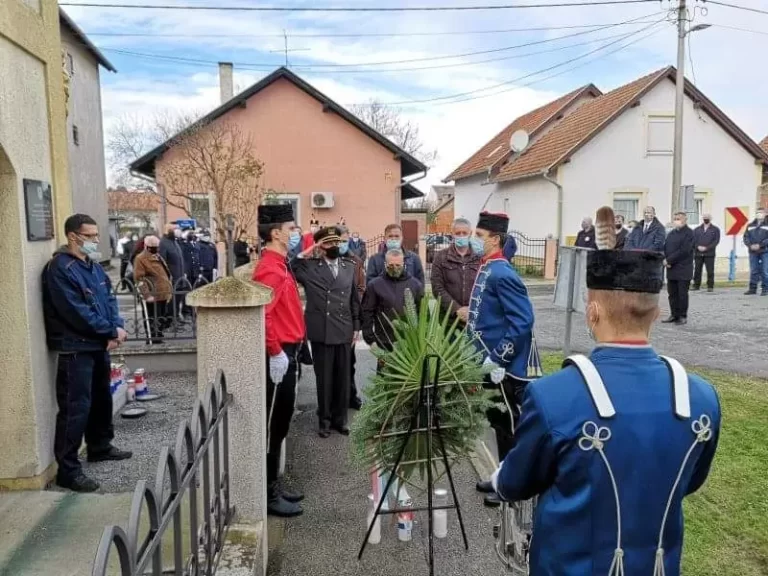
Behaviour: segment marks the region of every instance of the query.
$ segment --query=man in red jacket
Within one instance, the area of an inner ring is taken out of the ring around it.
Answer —
[[[282,443],[288,432],[295,405],[297,378],[297,357],[306,333],[303,310],[296,281],[287,264],[287,256],[290,250],[299,244],[301,238],[295,228],[294,216],[291,205],[266,205],[258,207],[258,233],[265,248],[254,270],[253,280],[271,287],[274,299],[265,307],[266,352],[269,368],[267,375],[268,438],[267,457],[268,513],[279,517],[292,517],[304,513],[299,503],[304,495],[287,492],[278,481],[279,461]]]

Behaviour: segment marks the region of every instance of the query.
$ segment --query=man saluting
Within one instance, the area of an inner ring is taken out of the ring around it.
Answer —
[[[697,376],[689,375],[677,361],[658,355],[648,343],[650,329],[659,313],[658,301],[662,283],[662,254],[649,251],[617,251],[610,240],[587,256],[587,327],[597,344],[590,357],[574,356],[565,361],[563,370],[529,385],[523,403],[521,421],[516,431],[516,444],[491,479],[502,499],[517,502],[538,495],[530,553],[530,573],[537,576],[634,575],[679,576],[683,533],[682,497],[698,490],[707,477],[717,444],[721,418],[718,398],[712,385]],[[613,212],[607,206],[599,211],[597,220],[613,231]]]
[[[470,241],[475,253],[482,255],[482,264],[478,272],[473,289],[467,314],[467,329],[485,358],[485,363],[494,365],[488,386],[499,391],[498,403],[506,409],[491,408],[486,416],[495,432],[499,460],[503,459],[514,443],[513,431],[524,389],[528,382],[541,374],[540,362],[533,335],[534,316],[533,309],[526,287],[513,267],[503,254],[509,222],[507,215],[482,212],[479,218],[474,236]],[[486,493],[485,505],[498,507],[499,499],[489,481],[477,483],[477,490]]]
[[[287,255],[290,249],[299,244],[300,238],[296,231],[292,207],[288,205],[265,205],[258,207],[258,233],[265,247],[254,271],[253,280],[273,288],[273,299],[265,308],[266,353],[269,367],[267,378],[268,440],[267,465],[268,500],[268,513],[279,517],[290,517],[302,514],[303,510],[298,503],[304,498],[301,494],[291,493],[282,488],[278,481],[279,461],[282,443],[288,433],[296,399],[297,358],[305,333],[303,312],[296,281],[287,264]]]

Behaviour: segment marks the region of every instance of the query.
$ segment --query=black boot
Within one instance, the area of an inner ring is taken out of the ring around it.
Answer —
[[[484,499],[484,505],[488,507],[497,507],[501,504],[501,500],[498,494],[494,492],[486,495]]]
[[[282,497],[285,500],[292,503],[296,503],[300,502],[304,499],[304,495],[297,491],[292,491],[285,488],[284,482],[281,478],[278,482],[278,487],[279,493]]]
[[[748,295],[754,295],[757,293],[757,289],[756,285],[755,287],[750,286],[748,290],[743,294]]]
[[[493,494],[494,490],[492,485],[490,481],[478,481],[476,485],[476,491],[487,494]]]
[[[285,518],[295,517],[303,514],[303,510],[301,506],[294,502],[290,502],[283,497],[280,493],[276,481],[268,487],[268,498],[267,509],[268,515]]]

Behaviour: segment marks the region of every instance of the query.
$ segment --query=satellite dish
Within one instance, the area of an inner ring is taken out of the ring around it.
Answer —
[[[512,135],[510,139],[510,147],[512,151],[516,153],[520,153],[525,150],[529,143],[529,137],[528,133],[524,130],[516,130]]]

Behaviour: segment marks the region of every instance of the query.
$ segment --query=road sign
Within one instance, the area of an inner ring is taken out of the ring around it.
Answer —
[[[749,221],[749,207],[745,207],[727,207],[725,210],[724,227],[726,235],[731,236],[742,234]]]

